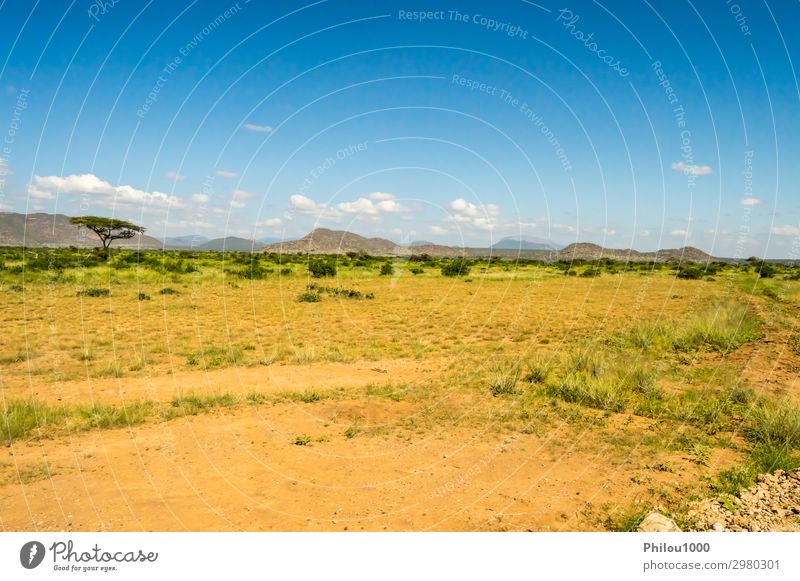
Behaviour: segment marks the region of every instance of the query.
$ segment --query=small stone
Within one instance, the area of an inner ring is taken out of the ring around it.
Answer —
[[[711,529],[717,532],[725,532],[726,530],[725,526],[718,522],[716,522],[712,524]]]
[[[640,524],[637,530],[640,532],[681,532],[681,530],[673,520],[666,516],[657,512],[650,512]]]

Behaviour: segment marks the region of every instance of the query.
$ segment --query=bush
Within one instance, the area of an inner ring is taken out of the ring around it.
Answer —
[[[180,292],[176,290],[169,287],[165,287],[159,291],[161,295],[176,295],[180,294]]]
[[[424,274],[424,269],[417,267],[413,267],[408,270],[414,275]]]
[[[584,405],[598,409],[619,412],[624,411],[628,400],[627,395],[622,387],[612,379],[600,378],[582,372],[569,374],[560,384],[548,386],[547,393],[568,402]]]
[[[106,288],[87,288],[89,289],[84,289],[77,292],[77,296],[84,297],[82,296],[93,297],[106,297],[110,296],[110,290]]]
[[[320,278],[328,276],[335,276],[337,271],[335,266],[331,261],[319,259],[316,259],[309,261],[308,270],[311,275],[316,278]]]
[[[454,259],[441,267],[441,272],[443,276],[451,277],[464,276],[468,275],[470,271],[470,265],[465,259]]]
[[[141,292],[139,293],[138,293],[137,297],[139,301],[151,300],[151,298],[148,294]]]
[[[536,359],[529,362],[528,365],[527,370],[524,376],[524,380],[529,383],[536,383],[543,384],[546,380],[550,371],[550,367],[544,360]]]
[[[516,369],[508,371],[496,371],[490,381],[489,388],[492,395],[496,397],[498,396],[514,394],[516,391],[516,387],[519,376],[518,371]]]
[[[304,292],[298,295],[297,300],[299,302],[314,303],[319,302],[323,299],[320,294],[316,292]]]
[[[756,443],[778,446],[787,449],[800,448],[800,408],[787,402],[769,402],[755,408],[750,415],[744,433],[747,438]]]
[[[381,265],[380,271],[380,275],[383,276],[390,276],[394,274],[394,269],[392,263],[388,262],[386,262]]]

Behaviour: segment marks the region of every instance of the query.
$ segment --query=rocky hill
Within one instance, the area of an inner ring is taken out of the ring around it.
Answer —
[[[50,247],[64,247],[68,246],[85,247],[97,247],[101,245],[99,238],[93,232],[69,223],[69,217],[65,215],[40,213],[27,214],[0,212],[0,245],[9,246]],[[146,235],[139,235],[127,240],[116,240],[112,246],[116,248],[134,248],[153,249],[162,247],[162,243],[154,238]]]
[[[670,261],[706,262],[714,260],[712,256],[696,248],[690,247],[684,247],[677,249],[666,249],[653,252],[641,252],[630,249],[608,249],[595,244],[587,243],[573,243],[556,253],[558,260],[571,260],[580,259],[592,261],[607,258],[622,261],[657,261],[661,262]]]
[[[299,240],[280,242],[266,245],[261,249],[265,252],[272,252],[290,254],[299,253],[322,254],[341,254],[362,251],[372,255],[399,255],[410,254],[410,250],[383,238],[368,238],[346,231],[337,231],[324,228],[317,228]]]

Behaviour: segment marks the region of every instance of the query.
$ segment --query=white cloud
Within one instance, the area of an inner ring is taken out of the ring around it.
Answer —
[[[709,166],[692,165],[688,165],[683,162],[676,162],[671,165],[673,170],[680,171],[688,175],[707,175],[713,173],[713,169]]]
[[[281,226],[283,222],[280,218],[270,218],[266,220],[265,219],[264,225],[270,227],[276,227]]]
[[[551,225],[552,231],[568,233],[572,234],[576,232],[575,226],[568,225],[557,223]]]
[[[683,229],[675,229],[670,232],[671,236],[687,237],[688,235],[688,231]]]
[[[220,177],[227,178],[234,178],[238,177],[238,173],[222,170],[216,170],[215,175]]]
[[[764,202],[760,199],[755,197],[747,197],[740,200],[740,204],[744,206],[754,206],[762,204]]]
[[[611,229],[603,227],[604,228],[585,228],[583,233],[592,234],[599,234],[605,236],[613,236],[617,233],[615,229]]]
[[[373,192],[366,196],[369,200],[382,201],[387,201],[395,199],[395,195],[390,193],[378,192]]]
[[[197,203],[205,203],[209,201],[209,196],[205,194],[193,194],[192,196],[192,200]]]
[[[240,209],[246,207],[246,201],[256,195],[252,192],[238,189],[232,192],[232,198],[230,204],[232,207]]]
[[[646,229],[642,229],[639,231],[639,235],[643,237],[647,237],[650,236],[650,231]]]
[[[309,198],[299,194],[290,196],[290,208],[294,211],[303,214],[312,214],[317,213],[318,210],[325,208],[325,205],[321,206]]]
[[[435,226],[430,226],[430,233],[437,236],[442,236],[448,234],[448,230],[442,227],[433,225]]]
[[[260,125],[248,123],[243,125],[243,128],[253,132],[266,133],[273,131],[273,127],[266,125]]]
[[[179,172],[175,171],[170,171],[164,176],[168,179],[175,182],[181,182],[187,179],[186,176],[180,174]]]
[[[500,213],[500,207],[494,204],[477,205],[467,201],[462,198],[457,198],[450,203],[451,214],[447,217],[447,221],[472,225],[478,229],[490,231],[494,229],[497,224],[497,218]]]
[[[771,233],[779,235],[796,236],[800,236],[800,228],[790,225],[782,225],[780,226],[773,226],[770,230]]]
[[[361,216],[375,217],[383,213],[397,213],[407,210],[403,206],[393,200],[385,200],[374,203],[369,199],[363,197],[351,202],[341,202],[335,206],[336,210],[346,214],[353,214]]]
[[[178,198],[156,191],[150,192],[137,189],[127,185],[115,186],[93,174],[57,176],[34,176],[33,183],[29,184],[27,191],[32,198],[41,199],[54,199],[57,194],[78,194],[96,197],[103,205],[110,206],[117,204],[157,207],[156,208],[182,207],[182,203]]]
[[[381,214],[396,213],[408,211],[405,207],[393,200],[383,200],[376,203],[367,198],[363,197],[351,202],[341,202],[333,206],[322,203],[318,203],[311,199],[300,194],[291,195],[289,201],[290,209],[298,213],[333,219],[338,219],[345,215],[354,215],[360,218],[368,219],[374,222],[379,222]]]

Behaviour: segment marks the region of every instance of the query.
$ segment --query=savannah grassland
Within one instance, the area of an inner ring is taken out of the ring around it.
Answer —
[[[115,251],[107,263],[88,250],[2,250],[0,257],[0,530],[629,530],[653,506],[690,527],[689,503],[705,496],[731,497],[760,473],[800,466],[800,268],[754,264],[678,268],[670,264],[469,262],[470,271],[444,276],[449,260],[387,260],[363,256],[311,259],[319,277],[310,276],[308,256]]]

